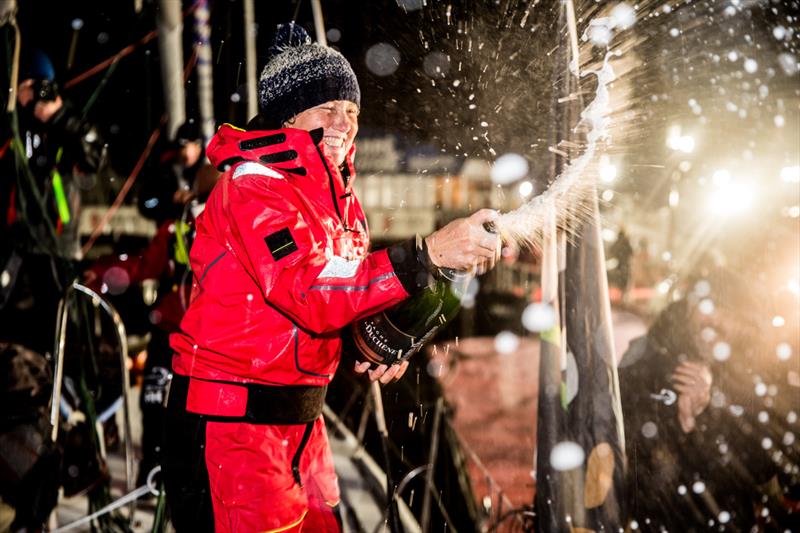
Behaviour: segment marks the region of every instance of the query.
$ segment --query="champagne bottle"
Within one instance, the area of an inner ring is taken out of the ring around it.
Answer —
[[[439,269],[440,276],[426,288],[398,305],[355,322],[345,329],[343,336],[344,350],[359,359],[369,361],[375,365],[384,364],[390,365],[405,361],[420,350],[439,331],[457,315],[461,305],[461,301],[472,278],[470,274],[450,269]]]

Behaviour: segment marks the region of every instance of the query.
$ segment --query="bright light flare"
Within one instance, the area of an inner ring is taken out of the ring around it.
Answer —
[[[720,179],[716,179],[717,173],[715,173],[714,183],[718,186],[712,193],[709,202],[709,207],[712,213],[719,215],[734,215],[743,213],[747,211],[752,207],[755,190],[752,184],[743,182],[734,182]]]
[[[667,144],[670,149],[688,154],[693,152],[696,146],[695,139],[690,135],[681,134],[681,127],[675,126],[670,128],[667,139]]]
[[[674,208],[678,206],[680,201],[680,196],[679,191],[675,190],[671,190],[669,194],[669,206],[673,208]]]
[[[800,297],[800,281],[799,283],[797,279],[790,279],[787,284],[787,288],[790,292],[796,296]]]
[[[790,167],[785,167],[781,170],[780,175],[781,179],[786,182],[793,183],[800,183],[800,166],[788,166]]]
[[[731,179],[731,175],[729,171],[725,169],[721,169],[714,172],[712,176],[712,183],[717,186],[724,186],[730,183]]]
[[[602,156],[600,160],[599,173],[600,178],[602,182],[607,183],[611,183],[616,180],[617,174],[617,167],[611,163],[608,156]]]

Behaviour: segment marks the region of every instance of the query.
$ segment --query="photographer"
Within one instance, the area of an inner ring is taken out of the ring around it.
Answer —
[[[90,188],[105,157],[105,147],[95,127],[84,119],[59,92],[52,63],[43,52],[35,50],[20,62],[20,81],[17,90],[17,112],[8,116],[0,146],[2,216],[0,220],[0,266],[5,276],[0,288],[0,339],[19,342],[42,353],[52,350],[57,303],[66,285],[75,275],[75,261],[78,257],[80,190]]]

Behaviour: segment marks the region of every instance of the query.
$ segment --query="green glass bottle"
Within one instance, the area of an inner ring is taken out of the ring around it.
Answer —
[[[369,361],[375,365],[384,364],[390,365],[405,361],[417,352],[458,313],[462,299],[472,278],[470,274],[449,269],[440,269],[440,277],[419,293],[391,308],[355,322],[343,331],[344,352],[354,355],[356,359]]]

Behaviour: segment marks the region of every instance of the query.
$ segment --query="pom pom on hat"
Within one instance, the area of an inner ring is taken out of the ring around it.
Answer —
[[[273,39],[273,41],[268,50],[270,58],[276,56],[292,47],[312,44],[312,40],[304,28],[292,22],[284,24],[279,24]]]
[[[262,127],[277,129],[294,116],[305,110],[332,100],[349,100],[360,106],[360,87],[351,66],[340,53],[328,47],[313,43],[305,30],[293,22],[278,25],[272,44],[269,48],[270,58],[261,73],[258,85],[259,109],[259,122]]]

